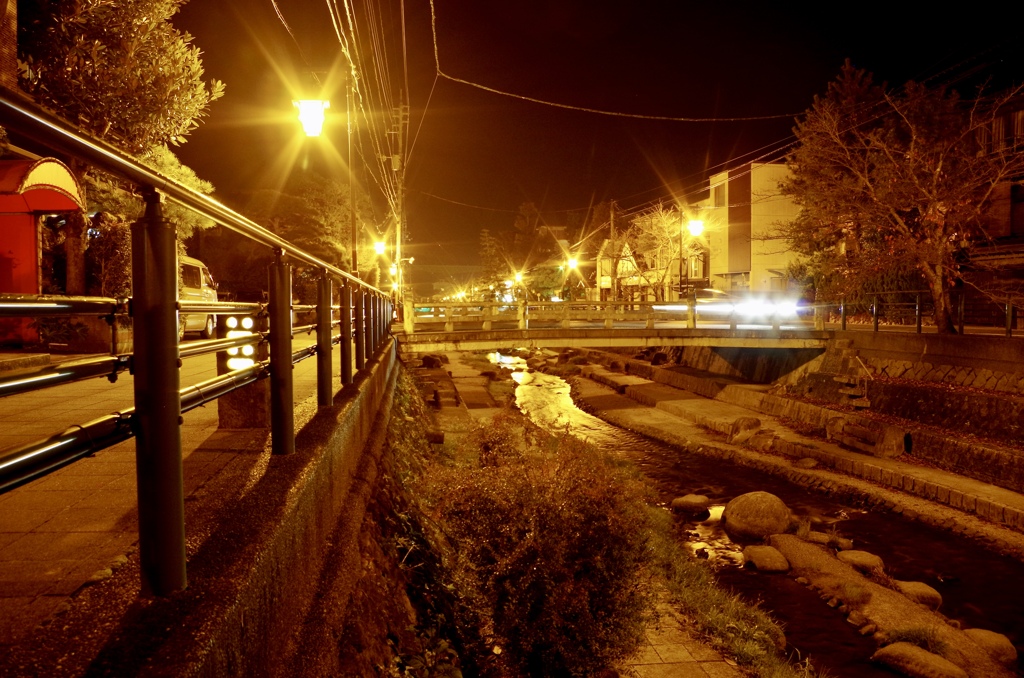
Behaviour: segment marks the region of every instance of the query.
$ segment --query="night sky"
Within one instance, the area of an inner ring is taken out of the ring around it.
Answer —
[[[405,0],[411,152],[407,174],[408,252],[424,263],[473,264],[481,228],[500,229],[510,226],[520,203],[532,202],[557,221],[560,211],[581,209],[611,198],[626,210],[692,192],[710,173],[754,159],[779,159],[797,114],[808,108],[847,59],[891,85],[914,79],[972,86],[988,74],[1002,82],[1024,79],[1024,58],[1017,42],[1024,8],[984,13],[890,10],[900,3],[822,3],[798,9],[787,3],[702,3],[632,0],[559,0],[539,1],[435,0],[437,48],[441,70],[447,75],[525,97],[576,107],[644,116],[718,119],[701,122],[646,120],[558,108],[490,92],[437,76],[428,0]],[[236,192],[281,181],[282,150],[293,136],[289,84],[311,83],[310,70],[326,70],[339,53],[325,2],[278,0],[291,35],[277,17],[271,0],[193,0],[174,21],[203,50],[207,76],[225,80],[228,92],[178,154],[184,162],[217,187],[216,196],[230,204]],[[390,59],[389,86],[396,98],[404,85],[399,0],[374,2]],[[344,149],[344,122],[327,129],[338,148]],[[767,120],[727,121],[723,118],[783,116]],[[335,98],[335,110],[343,114],[343,99]]]

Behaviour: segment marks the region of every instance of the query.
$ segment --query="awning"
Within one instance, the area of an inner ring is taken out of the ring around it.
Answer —
[[[68,168],[59,161],[49,157],[36,160],[20,160],[0,161],[0,213],[54,213],[76,211],[84,209],[81,191],[77,180]]]

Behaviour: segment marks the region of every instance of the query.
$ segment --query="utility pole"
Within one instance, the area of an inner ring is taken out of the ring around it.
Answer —
[[[619,291],[618,268],[620,252],[616,243],[615,216],[616,203],[613,199],[610,203],[610,243],[613,250],[611,277],[611,285],[612,301],[619,301]]]
[[[401,104],[395,112],[397,119],[397,130],[390,132],[396,135],[396,142],[397,152],[391,156],[392,170],[395,174],[395,237],[394,260],[397,270],[397,296],[396,303],[400,309],[404,301],[405,289],[405,279],[402,246],[405,227],[405,212],[404,208],[405,188],[404,180],[405,174],[405,141],[409,112],[408,104]]]

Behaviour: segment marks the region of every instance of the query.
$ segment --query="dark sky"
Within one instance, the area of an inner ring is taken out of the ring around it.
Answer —
[[[942,82],[985,74],[1024,79],[1018,38],[1024,9],[979,12],[890,9],[903,3],[824,3],[798,8],[789,3],[749,3],[624,0],[435,0],[437,48],[444,73],[501,91],[582,108],[673,118],[732,118],[794,114],[806,109],[848,58],[890,84],[929,77]],[[584,208],[610,198],[626,209],[691,190],[710,172],[748,160],[788,140],[794,120],[687,122],[632,119],[545,106],[436,77],[429,1],[405,0],[412,152],[407,171],[408,252],[426,263],[473,263],[480,229],[509,227],[520,203],[532,202],[546,212]],[[280,175],[281,151],[292,136],[290,93],[282,82],[310,81],[309,70],[324,68],[338,54],[325,1],[279,0],[278,7],[291,28],[291,36],[275,15],[271,0],[193,0],[173,23],[192,33],[203,52],[208,76],[226,81],[227,93],[179,153],[183,161],[213,183],[224,201],[238,190],[273,183]],[[374,1],[391,65],[391,89],[404,89],[399,0]],[[328,130],[342,149],[344,127]]]

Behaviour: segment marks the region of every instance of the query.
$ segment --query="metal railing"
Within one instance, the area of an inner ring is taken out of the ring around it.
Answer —
[[[822,314],[837,322],[843,331],[870,324],[872,331],[878,332],[882,325],[912,327],[915,333],[922,333],[925,326],[931,324],[933,316],[933,304],[929,291],[884,291],[863,295],[855,300],[840,299],[836,302],[824,302],[818,305]],[[1012,337],[1022,319],[1013,300],[972,299],[962,290],[955,290],[951,296],[951,313],[953,322],[959,334],[985,331],[991,329],[1001,329],[1005,337]]]
[[[341,384],[352,384],[355,376],[387,341],[392,313],[390,296],[290,243],[220,203],[142,165],[111,146],[85,137],[66,123],[25,103],[22,95],[0,89],[0,125],[50,151],[75,159],[136,184],[143,196],[146,213],[132,226],[132,299],[0,295],[0,316],[25,318],[85,316],[102,317],[110,323],[112,355],[91,357],[0,379],[0,398],[82,379],[106,377],[112,381],[129,368],[134,376],[134,407],[58,433],[43,440],[0,453],[0,493],[134,436],[136,441],[140,557],[144,592],[164,596],[186,586],[181,414],[268,376],[272,449],[275,454],[287,454],[295,450],[292,364],[315,355],[317,359],[317,404],[332,405],[332,345],[341,344]],[[274,251],[274,262],[269,266],[267,303],[257,304],[178,301],[177,233],[174,224],[163,218],[163,199],[171,200]],[[179,312],[218,314],[244,313],[260,319],[255,331],[180,346],[179,341]],[[182,387],[179,370],[183,358],[257,345],[265,352],[249,366],[221,373],[213,379]],[[299,306],[292,303],[292,262],[315,268],[320,272],[316,304]],[[135,346],[130,354],[116,354],[120,318],[131,318]],[[293,333],[316,331],[316,345],[293,350]],[[315,322],[295,327],[292,313],[315,313]],[[335,303],[334,282],[340,283],[339,303]]]
[[[712,328],[823,329],[829,324],[842,330],[869,329],[878,332],[882,326],[904,328],[920,333],[931,323],[932,313],[930,296],[918,290],[871,293],[852,302],[845,299],[798,305],[766,299],[731,297],[698,298],[692,291],[689,299],[661,302],[578,301],[456,302],[406,301],[403,316],[403,331],[407,334],[429,331],[512,329],[524,330],[541,327],[585,327],[600,324],[605,328],[642,326],[648,329]],[[968,300],[964,294],[956,293],[953,297],[954,321],[960,333],[1001,331],[1009,338],[1022,321],[1012,301]]]

